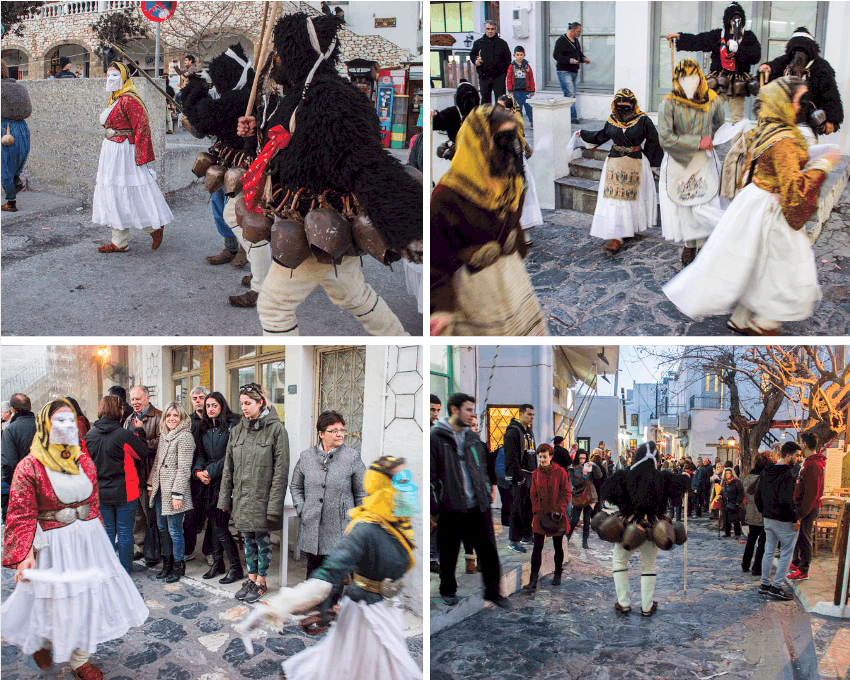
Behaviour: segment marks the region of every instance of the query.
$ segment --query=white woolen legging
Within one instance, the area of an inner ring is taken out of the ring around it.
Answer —
[[[658,547],[650,541],[646,539],[639,548],[641,556],[641,602],[643,611],[649,611],[652,606],[656,580],[656,562]],[[623,609],[631,607],[628,567],[629,560],[635,549],[626,550],[621,543],[615,543],[613,550],[613,575],[618,602]]]

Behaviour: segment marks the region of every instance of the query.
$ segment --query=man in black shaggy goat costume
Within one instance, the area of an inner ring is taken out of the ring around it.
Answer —
[[[634,462],[627,469],[618,471],[607,478],[602,489],[603,501],[616,506],[625,518],[649,524],[665,515],[667,507],[671,500],[677,503],[687,491],[688,483],[687,476],[663,472],[658,469],[655,442],[649,442],[638,447]],[[648,538],[639,547],[641,555],[641,593],[642,615],[650,616],[657,610],[657,602],[653,601],[656,579],[656,560],[658,547]],[[613,575],[617,597],[616,612],[626,614],[631,610],[628,571],[628,562],[635,549],[627,550],[620,541],[613,547]]]
[[[256,153],[255,139],[244,139],[238,136],[236,131],[239,118],[245,114],[255,73],[242,46],[236,43],[211,61],[207,71],[209,82],[202,75],[190,75],[181,95],[185,115],[189,123],[197,132],[217,138],[210,151],[221,166],[230,167],[237,163],[247,168]],[[230,304],[240,307],[254,307],[265,275],[272,263],[268,243],[252,244],[243,238],[241,229],[236,223],[234,210],[225,211],[226,198],[222,187],[212,195],[211,202],[216,228],[225,240],[225,247],[220,254],[205,258],[212,265],[229,263],[238,269],[250,261],[252,276],[246,278],[250,283],[251,290],[244,294],[230,296]],[[210,96],[210,82],[220,97],[216,100]]]
[[[273,179],[273,192],[303,192],[295,208],[303,216],[312,208],[312,197],[325,196],[335,210],[344,209],[338,196],[353,194],[389,249],[400,252],[422,237],[422,187],[381,145],[377,115],[373,104],[356,86],[340,76],[335,67],[339,59],[339,44],[325,57],[343,23],[336,17],[324,15],[311,17],[321,53],[311,45],[307,13],[296,13],[282,17],[274,28],[275,66],[271,75],[283,90],[282,102],[260,133],[280,126],[291,134],[291,140],[271,160],[265,173]],[[312,255],[295,269],[289,269],[275,260],[264,283],[257,306],[265,334],[298,335],[295,310],[318,284],[323,287],[334,304],[352,313],[372,335],[401,335],[405,333],[398,319],[363,278],[358,257],[345,255],[335,264],[322,264]],[[306,84],[311,70],[315,70],[310,84]],[[248,129],[255,121],[247,120]]]
[[[432,122],[432,129],[446,132],[451,146],[446,145],[441,157],[448,160],[453,157],[456,138],[462,124],[468,114],[475,108],[480,105],[480,94],[476,88],[466,80],[462,80],[459,84],[455,96],[455,105],[439,111],[432,110],[431,114]]]
[[[785,75],[795,75],[804,79],[809,90],[802,98],[803,103],[810,101],[814,108],[823,110],[826,116],[826,121],[816,133],[827,134],[838,131],[843,120],[843,107],[834,71],[830,64],[820,56],[820,48],[806,27],[797,27],[786,45],[786,53],[759,67],[759,71],[768,71],[770,82]]]

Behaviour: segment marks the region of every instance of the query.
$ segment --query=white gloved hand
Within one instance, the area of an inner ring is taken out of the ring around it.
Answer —
[[[737,41],[730,39],[727,43],[728,51],[732,53],[736,53],[738,50],[739,44]]]

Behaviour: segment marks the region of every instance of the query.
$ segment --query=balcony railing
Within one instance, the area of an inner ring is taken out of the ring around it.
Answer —
[[[723,410],[729,409],[729,402],[728,398],[719,396],[710,396],[692,395],[690,398],[690,409]]]
[[[48,19],[81,14],[108,12],[132,7],[138,4],[130,0],[82,0],[78,1],[58,2],[45,5],[31,13],[29,20]]]

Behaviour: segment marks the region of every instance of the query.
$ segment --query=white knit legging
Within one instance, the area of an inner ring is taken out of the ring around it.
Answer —
[[[652,605],[656,581],[656,562],[658,547],[650,541],[646,539],[639,548],[641,556],[641,602],[643,611],[649,611]],[[622,608],[631,608],[628,568],[628,562],[635,549],[626,550],[621,543],[615,543],[613,550],[613,575],[618,602]]]

